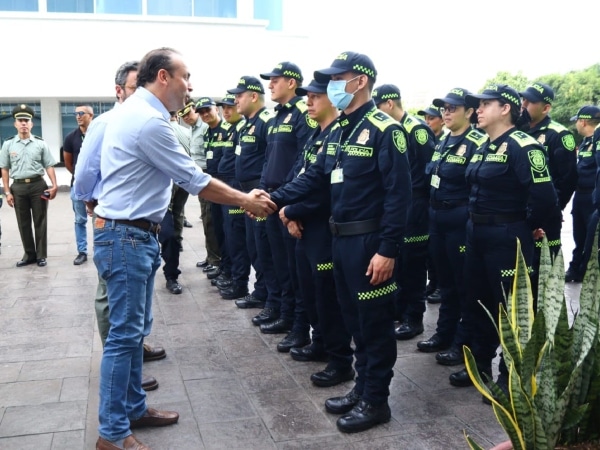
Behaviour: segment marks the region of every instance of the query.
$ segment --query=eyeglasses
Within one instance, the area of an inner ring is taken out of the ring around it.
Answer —
[[[75,116],[80,117],[85,116],[83,115],[89,114],[89,113],[81,111],[77,111],[73,114],[75,114]]]
[[[444,105],[444,107],[442,107],[441,106],[440,111],[442,114],[446,112],[451,113],[453,113],[457,110],[458,106],[459,105]]]

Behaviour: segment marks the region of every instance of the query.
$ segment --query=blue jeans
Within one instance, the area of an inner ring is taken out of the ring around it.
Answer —
[[[155,274],[160,265],[159,243],[156,235],[136,227],[120,224],[110,220],[94,219],[94,262],[101,277],[106,281],[108,297],[110,329],[105,343],[100,372],[99,433],[101,437],[110,441],[117,441],[130,435],[130,419],[140,419],[146,412],[146,395],[142,387],[143,339],[151,332],[152,318],[152,299]]]
[[[88,218],[84,201],[78,200],[77,199],[74,194],[74,188],[71,186],[70,196],[75,217],[74,224],[76,241],[78,253],[82,253],[87,255],[87,222]]]

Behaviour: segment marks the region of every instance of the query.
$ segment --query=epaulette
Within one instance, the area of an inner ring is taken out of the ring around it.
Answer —
[[[307,106],[303,99],[295,103],[295,105],[300,111],[301,113],[305,113],[307,110]]]
[[[398,122],[392,117],[386,113],[379,110],[368,116],[369,123],[370,121],[374,125],[381,131],[385,130],[389,126],[393,124],[398,124]]]
[[[552,120],[548,125],[548,129],[551,129],[557,132],[558,133],[566,131],[568,131],[568,129],[566,127],[559,123]]]
[[[226,131],[228,131],[232,126],[231,124],[225,121],[224,120],[221,124],[221,128]]]
[[[487,140],[488,136],[476,130],[472,130],[466,135],[466,139],[474,143],[479,147],[484,144]]]
[[[15,138],[14,134],[13,136],[11,136],[5,139],[5,142]]]
[[[420,122],[414,117],[410,115],[407,115],[404,121],[401,123],[408,133],[410,134],[412,130],[415,126],[420,124]]]
[[[39,136],[35,135],[32,135],[32,137],[38,139],[38,140],[42,140],[43,142],[43,138]]]
[[[538,143],[533,137],[526,133],[522,131],[517,130],[517,131],[512,132],[509,137],[510,137],[515,141],[522,147],[524,147],[530,145],[538,145]]]
[[[265,110],[261,113],[260,113],[259,117],[262,121],[267,122],[273,117],[272,113],[268,110]]]
[[[241,131],[243,127],[244,127],[246,122],[245,119],[241,119],[236,125],[236,131]]]

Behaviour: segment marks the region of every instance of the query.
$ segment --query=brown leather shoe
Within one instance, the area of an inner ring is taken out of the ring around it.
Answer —
[[[153,361],[162,359],[166,357],[166,351],[161,347],[152,347],[147,344],[143,344],[144,349],[143,358],[144,363],[148,361]]]
[[[142,378],[142,389],[146,391],[150,391],[155,390],[159,387],[158,381],[153,377],[151,376],[147,376],[143,375]]]
[[[152,408],[148,408],[144,416],[138,419],[134,420],[130,420],[130,429],[145,427],[158,427],[165,426],[173,424],[177,422],[179,418],[179,414],[174,411],[162,411]]]
[[[119,447],[113,443],[100,437],[98,439],[96,443],[96,450],[152,450],[147,446],[138,441],[133,434],[124,439],[123,447]]]

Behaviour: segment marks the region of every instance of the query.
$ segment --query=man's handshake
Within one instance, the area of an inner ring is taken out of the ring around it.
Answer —
[[[266,191],[258,189],[253,189],[252,191],[246,194],[246,201],[241,206],[251,218],[261,217],[265,217],[277,211],[277,206],[274,202],[270,200],[270,196]]]

